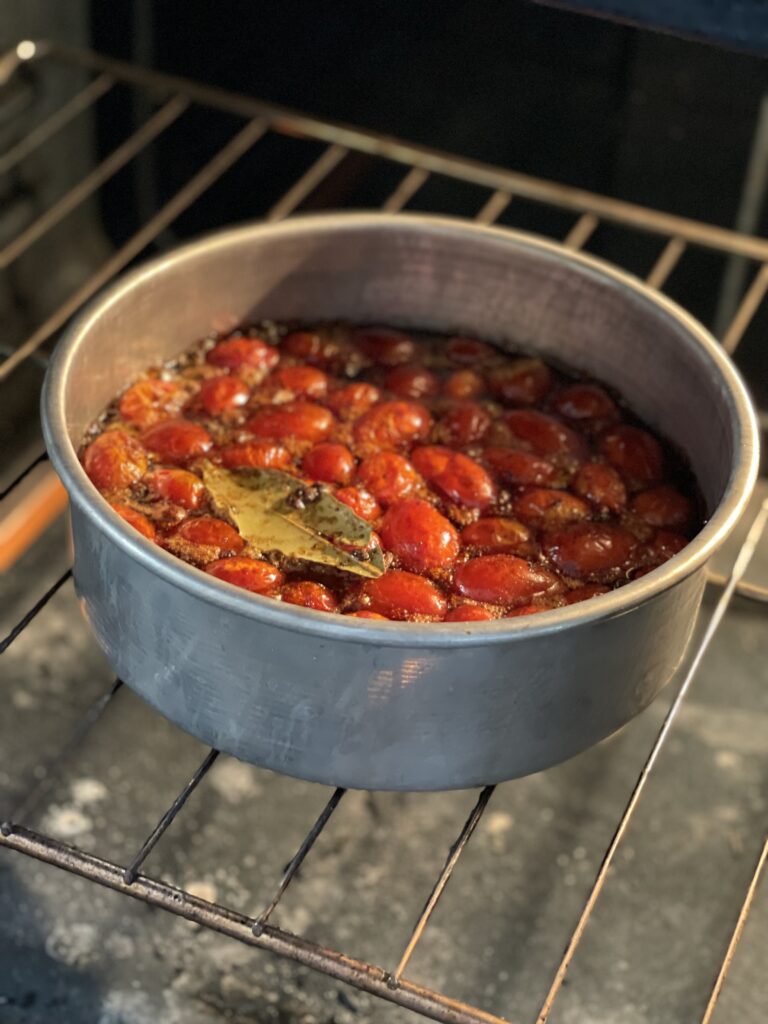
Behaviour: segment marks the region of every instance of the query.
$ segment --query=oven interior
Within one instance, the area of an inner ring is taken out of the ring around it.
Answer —
[[[4,701],[0,726],[0,1019],[6,1021],[192,1022],[404,1020],[413,1011],[444,1022],[540,1022],[763,1021],[768,1007],[764,954],[768,941],[768,900],[764,883],[768,723],[765,630],[768,595],[768,486],[763,478],[746,517],[711,567],[707,597],[688,660],[663,696],[618,735],[556,769],[477,793],[413,794],[347,793],[278,777],[209,750],[162,719],[110,675],[80,614],[72,583],[64,496],[42,450],[36,407],[47,355],[66,321],[122,269],[187,237],[246,216],[275,221],[304,210],[369,208],[452,213],[489,224],[523,227],[613,260],[693,309],[734,355],[763,411],[768,404],[768,370],[764,341],[768,263],[762,204],[768,159],[768,106],[757,97],[739,177],[724,178],[736,211],[695,209],[700,193],[666,213],[642,202],[642,186],[620,197],[589,187],[587,164],[544,176],[511,159],[513,170],[485,158],[475,136],[465,156],[267,103],[239,91],[149,70],[75,45],[21,39],[0,60],[0,174],[6,198],[0,253],[0,308],[6,328],[0,346],[0,645]],[[713,152],[706,174],[723,175],[727,158]],[[545,169],[557,163],[555,149],[539,161]]]

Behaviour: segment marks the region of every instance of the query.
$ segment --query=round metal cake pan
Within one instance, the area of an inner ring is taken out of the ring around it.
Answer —
[[[757,428],[745,389],[733,366],[709,333],[682,309],[626,274],[594,259],[528,235],[424,215],[326,214],[225,230],[148,263],[116,282],[71,326],[54,353],[44,389],[43,416],[47,450],[71,497],[76,589],[99,643],[118,675],[162,714],[212,746],[273,770],[333,785],[374,789],[448,789],[495,782],[544,769],[607,737],[643,709],[669,680],[684,657],[703,593],[706,563],[728,534],[748,500],[757,472]],[[119,518],[87,479],[76,454],[85,430],[115,394],[142,370],[182,351],[199,337],[262,318],[305,320],[335,319],[475,335],[580,369],[618,389],[637,413],[687,454],[708,510],[706,526],[683,551],[655,571],[603,597],[531,617],[465,624],[382,623],[327,615],[252,595],[206,575],[148,542]]]

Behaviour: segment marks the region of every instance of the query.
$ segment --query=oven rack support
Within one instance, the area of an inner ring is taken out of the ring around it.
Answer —
[[[575,214],[563,244],[575,250],[585,246],[602,222],[610,222],[659,237],[659,253],[646,275],[647,283],[660,290],[691,247],[702,247],[756,264],[753,277],[721,339],[727,351],[733,354],[768,292],[768,240],[652,209],[283,109],[248,97],[130,65],[88,51],[48,42],[24,40],[0,59],[0,88],[25,69],[56,62],[81,69],[90,78],[82,90],[0,157],[0,174],[11,170],[120,83],[160,103],[156,111],[80,182],[0,251],[0,267],[5,268],[108,181],[195,104],[234,115],[244,121],[237,131],[151,218],[0,363],[0,385],[56,335],[76,311],[137,256],[267,134],[275,133],[324,144],[324,148],[264,215],[273,222],[294,212],[356,152],[403,167],[402,178],[380,208],[387,213],[405,209],[432,176],[443,176],[480,186],[487,194],[474,219],[492,225],[518,196]],[[493,794],[493,787],[483,788],[449,852],[397,965],[389,971],[299,937],[270,924],[269,919],[317,839],[344,798],[344,789],[335,790],[289,863],[271,901],[254,917],[203,899],[140,872],[141,867],[216,760],[218,752],[211,749],[128,865],[119,865],[25,827],[23,821],[45,797],[62,766],[123,685],[119,679],[87,709],[75,729],[43,767],[39,779],[9,813],[0,814],[0,846],[25,854],[249,944],[272,952],[445,1024],[505,1024],[504,1019],[406,979],[403,975],[456,866]],[[760,507],[728,575],[711,574],[708,581],[721,591],[668,712],[646,758],[555,973],[543,994],[536,1024],[546,1023],[643,791],[706,652],[735,595],[761,602],[768,601],[768,589],[742,580],[768,522],[768,500]],[[759,856],[701,1021],[709,1023],[729,970],[768,857],[768,838]],[[0,642],[1,655],[71,578],[71,568],[58,578]],[[0,502],[10,498],[26,477],[48,459],[43,451],[0,492]]]

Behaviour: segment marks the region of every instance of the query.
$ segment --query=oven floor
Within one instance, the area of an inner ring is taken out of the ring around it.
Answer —
[[[768,777],[768,666],[764,607],[736,597],[667,742],[550,1018],[553,1024],[644,1024],[700,1020],[763,841]],[[408,1012],[93,884],[10,852],[0,851],[0,1019],[6,1024],[156,1024],[393,1021],[412,1017]],[[409,967],[408,977],[517,1022],[533,1022],[611,834],[673,693],[674,684],[649,710],[610,740],[553,770],[499,787]],[[475,797],[461,792],[429,795],[348,794],[276,912],[273,923],[390,969],[399,958],[409,930]],[[126,864],[203,756],[204,746],[171,726],[123,687],[96,726],[57,769],[43,798],[19,822]],[[271,897],[281,871],[329,795],[322,787],[278,777],[222,756],[148,860],[143,870],[245,913],[257,913]],[[58,751],[85,708],[111,685],[111,676],[82,619],[69,582],[4,656],[0,727],[0,818],[8,813],[39,776],[38,765]],[[712,1022],[762,1024],[768,1009],[768,890],[764,881]],[[67,565],[66,526],[62,521],[0,583],[0,632],[5,632]],[[748,577],[768,583],[767,535]]]

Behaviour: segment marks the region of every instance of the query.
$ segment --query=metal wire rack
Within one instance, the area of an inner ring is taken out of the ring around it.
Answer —
[[[139,68],[83,50],[25,40],[0,60],[0,84],[52,61],[80,69],[89,76],[85,87],[0,158],[0,171],[9,171],[120,83],[161,103],[155,112],[97,166],[0,251],[0,267],[4,269],[90,197],[192,107],[199,106],[233,115],[244,122],[205,164],[0,364],[0,382],[6,381],[26,361],[35,356],[85,302],[160,235],[251,149],[273,133],[325,146],[271,206],[265,218],[274,222],[296,211],[356,153],[402,168],[401,178],[380,207],[387,213],[404,209],[432,177],[439,176],[477,185],[485,193],[475,217],[479,223],[493,224],[518,197],[571,213],[574,220],[563,241],[572,250],[583,247],[602,223],[608,222],[659,238],[659,251],[646,276],[649,285],[661,289],[690,248],[702,247],[758,266],[721,340],[726,350],[733,354],[768,292],[768,241],[545,180],[465,159],[274,107],[254,99]],[[494,787],[483,789],[449,852],[397,965],[387,970],[274,927],[269,919],[346,793],[336,789],[287,866],[271,900],[255,918],[201,898],[141,873],[142,865],[213,765],[219,753],[211,749],[128,865],[122,866],[25,827],[23,821],[54,769],[95,725],[122,685],[118,680],[91,706],[39,781],[0,823],[0,846],[23,853],[252,945],[275,953],[392,1002],[448,1024],[502,1024],[504,1019],[406,979],[407,967],[458,862],[491,799]],[[768,601],[768,589],[742,579],[768,521],[768,500],[758,511],[729,574],[709,576],[720,593],[672,704],[645,760],[555,972],[545,991],[536,1022],[547,1021],[644,789],[711,642],[736,592],[757,602]],[[768,839],[757,861],[701,1021],[710,1022],[768,858]],[[71,569],[59,577],[0,642],[2,654],[72,576]],[[0,492],[0,501],[8,498],[47,457],[42,452]]]

